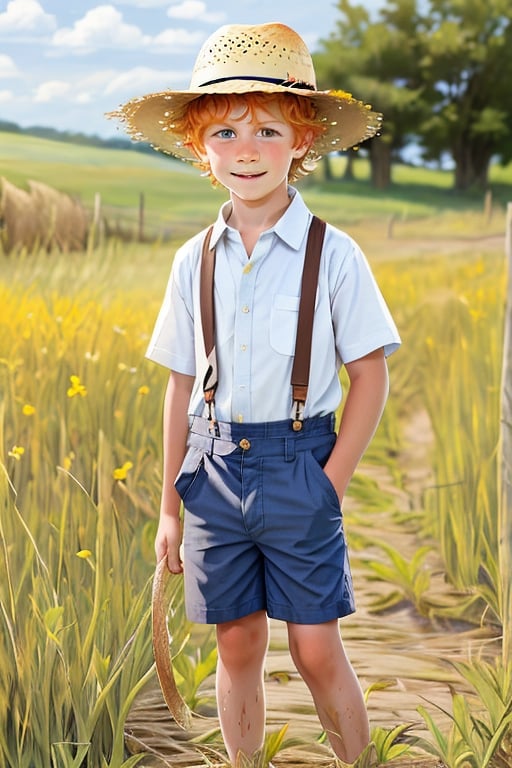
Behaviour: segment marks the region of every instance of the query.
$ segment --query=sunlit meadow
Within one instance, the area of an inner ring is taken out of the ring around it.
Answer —
[[[153,543],[161,484],[161,409],[166,373],[143,357],[163,293],[175,242],[138,244],[92,237],[86,253],[1,256],[0,291],[0,646],[0,764],[14,768],[127,768],[145,760],[144,753],[131,754],[124,729],[133,703],[154,676],[150,616],[151,584],[154,567]],[[501,249],[474,245],[447,256],[440,250],[417,256],[397,240],[396,254],[389,242],[372,265],[401,331],[404,348],[390,359],[392,389],[383,420],[365,459],[365,466],[384,467],[405,507],[361,470],[352,482],[354,557],[365,559],[368,576],[387,584],[378,612],[405,600],[425,622],[457,621],[486,627],[498,638],[505,616],[500,593],[497,469],[505,266]],[[413,765],[410,747],[432,755],[448,768],[483,768],[510,765],[511,667],[500,655],[459,664],[460,688],[453,691],[453,710],[440,726],[435,711],[418,706],[418,716],[429,736],[415,737],[405,725],[392,734],[376,726],[373,734],[381,764]],[[209,638],[200,653],[191,647],[178,593],[174,609],[180,617],[174,647],[181,651],[176,666],[182,691],[193,709],[204,699],[200,685],[213,670],[215,658]],[[426,416],[425,446],[434,481],[410,492],[407,475],[407,427],[419,413]],[[379,539],[367,518],[384,510],[409,532],[415,548],[410,556]],[[426,564],[432,551],[442,568],[442,588]],[[283,747],[283,733],[267,745],[266,758]],[[460,217],[442,217],[443,232],[460,226]],[[383,229],[382,220],[363,231],[366,237]],[[430,216],[418,226],[435,231],[436,219]]]

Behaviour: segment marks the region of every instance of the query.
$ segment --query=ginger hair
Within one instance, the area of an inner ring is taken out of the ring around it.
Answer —
[[[325,127],[318,119],[313,102],[307,98],[290,93],[266,93],[256,92],[241,94],[206,94],[189,102],[181,116],[174,119],[172,129],[174,133],[183,137],[183,143],[198,157],[195,163],[210,179],[214,186],[219,183],[212,173],[208,163],[201,160],[198,153],[203,151],[203,136],[208,126],[213,122],[225,119],[234,107],[246,106],[242,118],[260,108],[266,108],[269,102],[277,103],[285,120],[293,127],[298,145],[309,131],[312,135],[312,146],[320,135],[325,132]],[[290,167],[289,176],[291,182],[312,172],[318,159],[314,150],[310,148],[303,157],[293,159]]]

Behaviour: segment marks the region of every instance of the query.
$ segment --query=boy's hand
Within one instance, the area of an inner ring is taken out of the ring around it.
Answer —
[[[182,537],[182,533],[181,522],[178,516],[171,515],[161,515],[155,541],[155,551],[157,562],[167,555],[167,565],[170,572],[178,574],[183,572],[183,566],[180,554],[180,548]]]
[[[387,397],[389,385],[386,361],[383,348],[380,348],[346,365],[350,385],[335,446],[324,468],[325,472],[335,489],[341,503],[352,476],[374,433],[380,420]]]

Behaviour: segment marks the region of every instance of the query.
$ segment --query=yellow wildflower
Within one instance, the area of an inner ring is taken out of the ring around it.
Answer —
[[[64,469],[68,472],[71,468],[75,455],[73,451],[71,451],[68,455],[64,457],[63,464]]]
[[[25,450],[23,447],[14,445],[11,450],[11,451],[8,452],[8,455],[18,461],[20,461],[21,457],[24,454]]]
[[[131,461],[127,461],[120,467],[116,468],[113,472],[113,476],[115,480],[122,480],[126,479],[128,473],[131,469],[133,467],[133,463]]]
[[[22,411],[23,415],[27,416],[31,416],[35,414],[36,410],[34,406],[28,403],[27,403],[23,405]]]
[[[148,394],[150,390],[149,386],[145,385],[141,385],[138,390],[138,393],[141,395],[146,395]]]
[[[82,549],[76,553],[77,554],[75,555],[81,559],[87,559],[91,557],[92,556],[92,552],[90,550],[86,549]]]
[[[70,378],[71,385],[67,391],[67,396],[71,398],[75,396],[75,395],[79,395],[83,397],[87,395],[87,390],[85,386],[80,382],[80,378],[76,375],[71,375]]]
[[[482,318],[483,320],[486,316],[485,312],[481,309],[470,309],[470,315],[474,322],[479,322]]]

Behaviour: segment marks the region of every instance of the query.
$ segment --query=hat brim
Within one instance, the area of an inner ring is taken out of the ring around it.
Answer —
[[[153,649],[157,674],[164,699],[176,723],[183,729],[189,729],[192,721],[192,713],[178,690],[174,675],[170,650],[170,641],[167,620],[174,590],[171,588],[176,585],[176,580],[182,580],[183,576],[170,573],[167,564],[167,558],[163,557],[159,562],[156,567],[153,579],[152,592],[152,635]]]
[[[119,120],[133,140],[149,142],[155,149],[189,161],[197,161],[196,157],[183,143],[183,138],[172,131],[173,121],[182,115],[185,108],[193,100],[205,94],[288,93],[310,99],[316,107],[320,119],[325,126],[325,131],[314,143],[311,153],[319,157],[335,151],[345,150],[358,145],[379,133],[382,122],[382,115],[344,91],[317,91],[256,81],[231,79],[211,86],[185,91],[166,91],[153,93],[130,100],[113,112],[108,113],[107,117]]]

